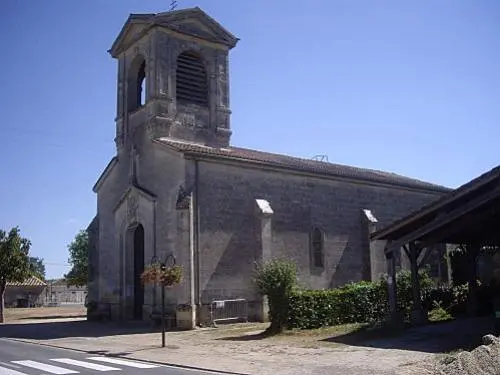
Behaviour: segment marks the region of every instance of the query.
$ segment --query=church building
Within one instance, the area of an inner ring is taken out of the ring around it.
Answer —
[[[90,246],[88,298],[98,311],[107,311],[113,320],[145,320],[159,310],[160,288],[141,284],[140,274],[155,259],[170,259],[183,267],[183,283],[166,292],[169,309],[174,312],[179,305],[189,312],[190,318],[180,324],[188,328],[207,319],[207,305],[216,300],[243,299],[247,301],[249,319],[264,319],[265,308],[252,283],[255,262],[276,258],[286,258],[297,263],[300,285],[309,288],[332,288],[353,281],[376,279],[386,271],[383,250],[370,244],[370,233],[447,193],[447,188],[391,173],[299,158],[233,146],[229,86],[229,52],[236,46],[238,39],[198,7],[153,14],[131,14],[108,52],[117,62],[116,153],[92,188],[97,195],[97,214],[88,229]]]

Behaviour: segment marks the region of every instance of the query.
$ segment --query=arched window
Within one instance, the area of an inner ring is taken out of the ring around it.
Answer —
[[[146,88],[146,64],[144,58],[141,56],[137,56],[131,65],[129,72],[128,81],[128,111],[131,112],[137,109],[145,104]]]
[[[138,89],[137,98],[138,107],[139,107],[145,104],[146,100],[146,70],[145,61],[143,61],[140,67],[137,77],[137,82],[136,84]]]
[[[202,60],[196,53],[188,51],[180,54],[177,59],[176,82],[176,95],[177,101],[183,104],[194,104],[205,107],[208,106],[208,85],[206,69]]]
[[[310,238],[310,249],[312,261],[312,265],[316,268],[324,268],[324,238],[323,233],[318,227],[313,227],[311,231]]]

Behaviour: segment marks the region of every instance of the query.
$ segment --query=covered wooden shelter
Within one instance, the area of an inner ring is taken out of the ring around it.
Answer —
[[[471,257],[477,256],[481,248],[488,246],[496,247],[500,245],[500,166],[493,169],[456,189],[434,202],[376,232],[371,235],[371,241],[387,241],[384,247],[389,277],[389,304],[392,313],[396,313],[396,289],[395,254],[402,249],[408,257],[411,267],[414,308],[412,315],[413,322],[417,323],[425,318],[422,309],[420,287],[418,277],[418,269],[424,263],[437,244],[452,244],[462,246]],[[475,262],[471,262],[471,267],[476,267]],[[470,271],[476,273],[475,269]]]

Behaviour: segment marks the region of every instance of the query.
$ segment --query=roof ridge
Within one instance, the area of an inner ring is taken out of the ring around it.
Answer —
[[[312,159],[308,159],[304,157],[297,156],[286,154],[282,154],[254,149],[239,147],[230,146],[230,148],[238,149],[242,150],[247,151],[257,152],[271,155],[282,156],[288,157],[313,163],[322,163],[340,167],[347,168],[355,170],[359,170],[368,171],[385,175],[390,175],[418,182],[422,182],[428,184],[434,185],[434,186],[446,188],[445,186],[440,185],[431,183],[412,177],[407,176],[397,173],[389,171],[385,171],[380,169],[376,169],[351,165],[347,164],[340,163],[327,161],[323,161]]]
[[[386,171],[380,169],[376,169],[357,166],[335,162],[317,160],[293,155],[285,154],[281,154],[274,152],[262,151],[262,150],[246,148],[242,147],[235,147],[231,146],[230,148],[262,153],[279,156],[283,156],[296,159],[314,163],[322,163],[354,169],[363,170],[374,172],[381,173],[385,175],[392,175],[412,179],[418,181],[422,181],[417,179],[399,174],[394,172]]]
[[[343,164],[321,161],[290,155],[270,152],[236,146],[220,147],[215,147],[182,140],[178,140],[165,137],[156,140],[168,145],[183,153],[190,153],[237,160],[243,160],[264,163],[269,165],[321,174],[334,175],[346,178],[390,184],[398,186],[421,189],[438,192],[448,192],[452,190],[450,188],[392,172],[366,168]]]

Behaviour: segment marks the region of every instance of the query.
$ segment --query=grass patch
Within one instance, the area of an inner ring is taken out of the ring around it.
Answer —
[[[356,323],[325,327],[307,330],[296,329],[286,330],[281,333],[273,334],[266,331],[268,324],[250,324],[236,328],[225,327],[212,333],[217,335],[216,340],[229,341],[240,341],[244,342],[253,341],[259,341],[271,344],[283,344],[307,348],[332,347],[343,345],[356,345],[372,339],[389,338],[397,335],[402,331],[391,327],[380,326],[376,327],[365,324]]]
[[[354,325],[338,326],[337,332],[333,332],[329,337],[323,340],[332,343],[350,345],[360,345],[372,340],[387,339],[397,337],[403,333],[406,328],[405,326],[400,327],[396,327],[389,325],[380,325],[358,324]]]
[[[298,329],[287,330],[277,336],[281,336],[304,337],[316,337],[318,338],[328,336],[339,336],[356,332],[365,328],[369,325],[357,323],[355,324],[347,324],[335,326],[323,327],[315,329],[302,329],[304,330]]]
[[[66,318],[77,318],[86,317],[86,308],[82,305],[70,305],[68,306],[47,307],[31,308],[9,308],[5,309],[5,320],[10,322],[14,321],[33,320],[55,319]]]

